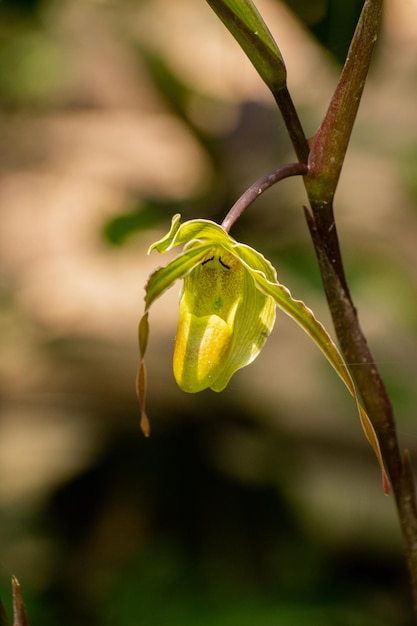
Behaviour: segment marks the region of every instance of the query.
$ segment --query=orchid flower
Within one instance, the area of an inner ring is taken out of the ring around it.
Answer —
[[[173,359],[174,376],[181,390],[193,393],[209,388],[219,392],[224,389],[235,372],[249,364],[257,357],[274,326],[276,306],[291,317],[314,341],[342,380],[355,400],[364,432],[376,455],[381,468],[385,493],[389,493],[389,482],[384,468],[378,441],[372,425],[358,398],[353,382],[343,358],[327,331],[303,302],[293,298],[289,290],[278,282],[276,271],[269,261],[254,249],[233,239],[222,226],[209,220],[190,220],[180,224],[180,215],[174,215],[169,232],[163,238],[151,245],[148,253],[155,249],[162,254],[182,244],[183,251],[166,265],[152,273],[146,285],[145,310],[139,325],[139,343],[141,359],[137,380],[137,390],[141,408],[141,427],[146,436],[151,432],[145,409],[146,377],[144,360],[149,334],[148,316],[151,305],[178,280],[183,280],[179,309],[179,319]]]

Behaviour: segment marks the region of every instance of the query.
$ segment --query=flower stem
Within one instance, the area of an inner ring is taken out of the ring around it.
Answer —
[[[300,162],[307,162],[309,155],[310,148],[303,129],[302,125],[287,86],[279,91],[273,91],[274,98],[278,106],[287,129],[288,134],[293,145],[296,155]]]
[[[266,190],[278,182],[288,177],[307,174],[308,170],[307,166],[303,163],[289,163],[276,169],[260,178],[248,188],[232,207],[227,214],[221,225],[226,232],[228,233],[233,225],[246,209]]]

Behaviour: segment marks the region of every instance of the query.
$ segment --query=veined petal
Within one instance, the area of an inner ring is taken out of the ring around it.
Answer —
[[[233,321],[239,303],[237,300],[230,312],[230,322],[227,322],[218,315],[197,316],[187,310],[182,311],[180,306],[180,314],[173,360],[174,375],[178,385],[184,391],[192,393],[200,391],[213,385],[221,372],[227,359],[233,337]]]
[[[228,355],[218,376],[211,386],[214,391],[221,391],[226,387],[234,373],[252,362],[258,356],[273,328],[275,321],[276,305],[272,298],[268,297],[257,289],[251,276],[243,266],[242,296],[235,316],[232,342]]]
[[[211,386],[225,366],[235,330],[234,323],[236,315],[243,294],[244,268],[233,256],[217,246],[212,248],[204,261],[194,268],[192,272],[185,278],[180,303],[180,313],[174,353],[174,373],[178,384],[184,391],[195,392]]]
[[[324,327],[316,318],[313,313],[302,301],[294,299],[288,289],[277,282],[272,284],[261,271],[255,270],[247,264],[242,257],[247,257],[246,247],[241,257],[257,286],[265,294],[273,298],[277,306],[294,320],[310,337],[317,345],[344,383],[355,400],[363,430],[378,460],[381,470],[384,491],[387,496],[390,492],[390,483],[385,469],[377,436],[368,415],[362,406],[352,379],[343,357]]]
[[[213,245],[222,243],[227,241],[230,237],[220,225],[209,220],[200,219],[192,220],[180,224],[180,214],[175,214],[172,219],[170,231],[160,240],[150,246],[148,253],[155,249],[159,252],[163,253],[170,250],[178,245],[189,244],[193,246],[197,243],[210,241]]]
[[[186,392],[196,392],[208,387],[216,391],[224,390],[234,372],[255,360],[271,331],[275,320],[275,303],[256,288],[253,280],[236,255],[222,247],[216,247],[211,249],[206,259],[192,270],[185,278],[180,304],[180,314],[174,353],[174,372],[178,385]]]
[[[164,267],[161,267],[154,271],[149,278],[146,286],[145,305],[145,310],[149,309],[152,303],[167,291],[178,280],[183,278],[202,262],[207,255],[207,253],[213,246],[206,243],[192,248],[182,252]]]

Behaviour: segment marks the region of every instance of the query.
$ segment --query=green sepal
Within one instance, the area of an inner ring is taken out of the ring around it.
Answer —
[[[286,68],[280,51],[275,41],[253,2],[249,0],[206,0],[244,51],[263,80],[275,96],[286,87]]]

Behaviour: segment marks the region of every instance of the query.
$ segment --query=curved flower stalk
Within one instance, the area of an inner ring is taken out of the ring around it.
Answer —
[[[139,325],[139,343],[141,359],[137,380],[137,388],[141,409],[141,425],[145,434],[149,435],[150,429],[145,409],[146,379],[144,360],[149,333],[148,314],[150,306],[179,279],[184,280],[180,303],[180,313],[174,352],[174,375],[180,388],[188,392],[197,392],[207,388],[222,392],[236,371],[252,362],[260,352],[274,325],[277,306],[294,320],[314,341],[345,384],[356,402],[363,430],[377,457],[381,468],[385,493],[389,494],[389,483],[383,464],[378,441],[372,425],[358,398],[353,382],[342,356],[324,327],[302,301],[294,299],[289,290],[278,282],[276,271],[269,261],[253,248],[235,241],[220,225],[208,220],[191,220],[181,224],[179,215],[174,215],[169,233],[149,248],[163,253],[183,244],[183,251],[164,267],[158,268],[150,277],[146,286],[145,311]]]

